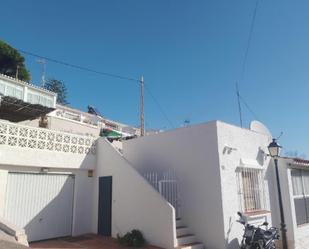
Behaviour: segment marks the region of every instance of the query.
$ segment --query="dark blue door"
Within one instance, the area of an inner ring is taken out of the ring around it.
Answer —
[[[104,177],[99,177],[99,197],[98,218],[98,233],[105,236],[111,236],[111,229],[112,201],[112,176],[108,176]]]

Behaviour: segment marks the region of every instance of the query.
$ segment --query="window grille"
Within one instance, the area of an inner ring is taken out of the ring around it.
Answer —
[[[292,169],[291,172],[291,176],[293,191],[294,204],[295,208],[296,219],[297,225],[306,224],[304,223],[309,223],[309,170],[296,169]]]
[[[242,167],[244,168],[238,168],[237,174],[238,188],[239,202],[240,208],[242,212],[251,212],[263,210],[267,210],[267,204],[265,196],[264,171],[260,169],[248,168]]]

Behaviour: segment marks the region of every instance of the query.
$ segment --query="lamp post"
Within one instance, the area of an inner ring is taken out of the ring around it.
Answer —
[[[277,143],[276,139],[273,139],[271,143],[269,144],[268,148],[270,156],[274,159],[275,165],[276,176],[278,193],[279,200],[279,204],[281,223],[282,243],[282,245],[283,249],[288,249],[287,242],[287,238],[286,231],[287,233],[285,221],[284,214],[282,199],[280,183],[278,167],[278,158],[282,147]]]

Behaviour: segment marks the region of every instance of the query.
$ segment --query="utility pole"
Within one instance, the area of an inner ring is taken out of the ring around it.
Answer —
[[[145,131],[144,116],[144,78],[142,75],[140,82],[140,132],[141,136],[144,136],[145,135]]]
[[[15,78],[18,79],[19,67],[19,65],[17,65]]]

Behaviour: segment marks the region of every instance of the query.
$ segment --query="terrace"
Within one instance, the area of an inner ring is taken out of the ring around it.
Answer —
[[[0,75],[0,116],[4,119],[12,121],[17,122],[29,119],[34,119],[50,112],[55,109],[56,105],[56,100],[57,94],[49,91],[45,89],[20,80],[1,74]]]

